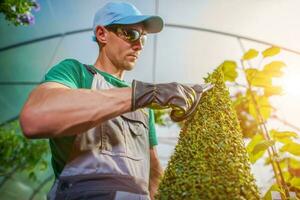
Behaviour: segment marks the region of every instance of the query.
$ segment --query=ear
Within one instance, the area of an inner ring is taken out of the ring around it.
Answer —
[[[106,44],[107,42],[107,30],[103,27],[105,26],[97,26],[96,29],[95,37],[96,37],[98,41],[102,44]]]

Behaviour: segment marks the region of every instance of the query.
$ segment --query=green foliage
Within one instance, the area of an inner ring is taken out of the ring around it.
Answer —
[[[166,126],[171,123],[171,121],[169,117],[168,118],[169,114],[169,110],[168,109],[160,110],[155,110],[157,109],[154,110],[155,122],[156,124],[162,126]]]
[[[34,0],[2,0],[0,3],[0,12],[4,14],[6,20],[10,21],[12,23],[16,26],[21,25],[27,25],[34,24],[34,17],[31,12],[32,8],[33,9],[37,12],[40,8],[39,4]]]
[[[284,62],[276,60],[269,62],[266,58],[271,59],[271,57],[280,54],[280,48],[276,47],[270,47],[263,51],[262,50],[260,64],[264,61],[268,63],[263,66],[252,67],[249,63],[245,63],[245,61],[256,58],[259,58],[260,53],[257,50],[251,49],[244,54],[241,60],[241,65],[239,73],[240,76],[245,76],[246,81],[246,85],[234,94],[234,106],[237,112],[238,116],[243,132],[244,137],[252,138],[247,146],[247,150],[252,164],[254,164],[257,160],[262,159],[267,150],[270,150],[266,162],[267,165],[272,165],[276,179],[281,181],[274,184],[265,195],[265,199],[269,199],[271,190],[281,192],[282,198],[288,198],[287,196],[288,191],[294,191],[299,195],[300,182],[297,181],[298,177],[298,171],[300,175],[300,167],[288,167],[292,160],[295,166],[300,166],[300,150],[300,145],[297,141],[298,137],[297,133],[290,131],[267,130],[265,124],[273,117],[275,110],[269,101],[271,97],[282,94],[282,88],[279,86],[273,85],[272,78],[280,78],[283,74],[282,69],[287,66]],[[242,83],[238,83],[235,79],[230,82],[235,82],[234,86],[237,87],[244,84]],[[278,152],[272,147],[276,146],[280,147],[279,152]],[[283,176],[279,176],[279,174],[283,174]],[[297,158],[292,159],[292,156]],[[286,183],[287,187],[283,185]]]
[[[24,171],[28,172],[30,178],[36,179],[36,171],[44,170],[47,169],[48,165],[44,157],[49,151],[48,144],[45,140],[29,140],[24,137],[21,133],[18,121],[15,121],[8,124],[2,125],[0,128],[0,147],[1,145],[0,154],[1,159],[0,168],[0,176],[6,177],[11,175],[11,173],[15,173],[19,172]]]
[[[275,95],[278,95],[282,93],[282,88],[279,86],[274,86],[271,80],[275,77],[279,77],[283,75],[282,68],[286,66],[284,62],[280,61],[272,61],[268,64],[264,65],[262,70],[259,69],[260,66],[254,68],[250,66],[246,68],[243,62],[248,59],[252,59],[258,57],[259,53],[257,50],[251,49],[243,55],[242,60],[242,68],[240,76],[245,76],[247,81],[246,90],[244,88],[240,90],[234,94],[234,106],[237,111],[238,116],[243,132],[244,137],[250,137],[250,138],[259,133],[258,128],[261,123],[268,120],[272,115],[274,109],[270,103],[269,98]],[[280,49],[276,47],[272,47],[263,51],[262,54],[263,59],[276,55],[280,52]],[[243,85],[245,83],[239,83],[234,80],[231,82],[236,82],[235,86]]]
[[[50,165],[49,158],[50,154],[47,140],[29,140],[24,137],[21,132],[18,121],[17,120],[0,126],[0,158],[1,156],[0,165],[0,185],[1,199],[34,199],[34,197],[39,197],[39,199],[45,198],[46,191],[48,192],[50,185],[50,181],[53,180],[53,172],[48,166]]]
[[[249,114],[253,116],[256,120],[257,119],[259,118],[258,114],[259,116],[260,114],[263,119],[267,119],[271,116],[272,108],[271,103],[270,105],[269,100],[267,97],[256,94],[258,93],[252,92],[252,98],[249,97]],[[259,109],[259,114],[258,112]],[[249,95],[250,97],[250,94]]]
[[[253,177],[250,171],[249,159],[242,138],[240,127],[227,90],[223,80],[224,78],[222,71],[222,65],[217,70],[206,79],[206,81],[215,84],[214,88],[205,94],[202,98],[195,114],[185,122],[181,131],[179,141],[169,162],[163,178],[159,187],[158,199],[232,199],[259,199],[259,194]]]
[[[270,63],[265,65],[263,71],[264,74],[265,72],[265,75],[272,78],[275,77],[281,77],[283,75],[283,71],[282,73],[281,69],[286,66],[285,63],[284,63],[280,61],[273,61]]]
[[[266,149],[262,149],[261,151],[254,151],[254,148],[258,145],[264,141],[264,139],[262,135],[263,134],[256,134],[251,140],[247,146],[247,152],[249,153],[250,161],[253,164],[254,163],[260,158],[264,155]]]
[[[291,142],[284,145],[280,150],[282,152],[288,152],[296,156],[300,156],[300,144],[296,143],[291,141]]]
[[[238,74],[236,70],[237,65],[236,64],[234,61],[226,61],[220,65],[219,68],[221,68],[224,74],[224,80],[227,81],[233,81],[237,78]]]
[[[275,56],[276,55],[280,53],[280,49],[279,47],[275,47],[273,46],[263,51],[262,54],[264,58],[267,57]]]
[[[254,147],[252,152],[250,153],[256,154],[262,151],[264,151],[275,144],[275,141],[271,140],[266,141],[266,140],[263,141],[255,145],[255,147]]]
[[[244,55],[242,59],[245,60],[250,60],[258,56],[258,51],[254,49],[251,49],[247,51]]]

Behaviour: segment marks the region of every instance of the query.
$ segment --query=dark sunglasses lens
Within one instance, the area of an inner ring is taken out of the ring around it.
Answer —
[[[129,41],[133,42],[134,41],[138,40],[140,36],[140,33],[136,30],[128,29],[130,30],[125,30],[125,33],[128,40]]]

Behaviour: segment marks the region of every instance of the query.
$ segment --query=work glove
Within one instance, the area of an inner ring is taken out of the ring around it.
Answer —
[[[170,116],[172,120],[176,122],[181,121],[185,119],[191,115],[195,110],[198,104],[203,93],[214,86],[210,84],[203,84],[201,85],[197,84],[192,86],[190,85],[186,85],[175,82],[170,83],[156,84],[147,83],[135,80],[132,83],[132,90],[133,88],[132,97],[132,112],[140,108],[146,107],[154,109],[161,109],[172,108]]]

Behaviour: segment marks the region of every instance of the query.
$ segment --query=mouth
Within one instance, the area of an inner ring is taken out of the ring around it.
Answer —
[[[138,55],[134,54],[130,54],[127,56],[134,58],[134,59],[138,59]]]

